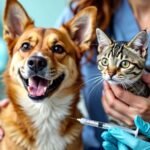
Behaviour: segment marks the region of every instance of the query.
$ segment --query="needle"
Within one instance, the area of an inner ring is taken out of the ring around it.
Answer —
[[[135,136],[139,135],[138,134],[139,129],[138,128],[135,130],[130,129],[126,127],[124,127],[110,123],[106,123],[97,121],[91,120],[84,118],[75,118],[71,117],[69,118],[77,121],[84,125],[92,126],[95,127],[105,129],[109,129],[113,127],[116,127],[121,129],[125,131],[134,135]]]

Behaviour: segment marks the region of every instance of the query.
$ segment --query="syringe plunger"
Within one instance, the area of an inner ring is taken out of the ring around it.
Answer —
[[[84,118],[79,118],[77,119],[81,124],[95,127],[105,129],[109,129],[113,127],[119,128],[123,130],[136,136],[138,135],[138,129],[134,130],[128,128],[113,124],[109,123],[105,123],[97,121],[91,120]]]

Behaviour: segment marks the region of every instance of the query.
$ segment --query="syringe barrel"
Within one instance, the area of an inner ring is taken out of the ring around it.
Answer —
[[[113,124],[109,123],[105,123],[92,120],[91,120],[84,118],[79,118],[81,119],[77,119],[80,123],[86,125],[96,127],[98,128],[109,129],[113,127],[122,129],[123,130],[136,136],[137,136],[138,132],[138,130],[133,130],[128,128]]]
[[[89,120],[85,118],[82,118],[77,120],[81,122],[79,123],[83,123],[82,124],[91,126],[95,127],[99,127],[99,122],[97,121]]]
[[[124,127],[118,125],[106,123],[104,123],[103,126],[103,128],[108,129],[113,127],[122,129],[123,130],[127,132],[136,136],[137,136],[136,130],[134,130]]]

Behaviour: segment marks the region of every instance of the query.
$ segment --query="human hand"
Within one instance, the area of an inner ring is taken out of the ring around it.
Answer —
[[[6,107],[7,106],[9,102],[8,99],[3,99],[5,100],[0,101],[0,112],[1,110],[1,109]],[[4,132],[3,129],[0,128],[0,142],[2,140],[4,136]]]
[[[1,109],[1,108],[5,108],[9,103],[8,99],[2,99],[4,100],[0,101],[0,111]]]
[[[150,88],[150,74],[143,74],[142,78],[145,83],[147,83],[147,84]]]
[[[137,138],[125,132],[121,129],[117,128],[113,128],[109,130],[102,133],[102,137],[105,141],[103,142],[103,146],[105,150],[130,150],[149,150],[150,148],[150,143]],[[141,117],[137,116],[134,120],[136,127],[139,128],[139,131],[148,137],[150,137],[150,123],[146,122],[141,119]]]
[[[135,123],[133,123],[134,116],[139,115],[145,120],[150,120],[150,98],[147,98],[135,95],[128,91],[127,91],[116,85],[111,85],[106,82],[104,82],[104,93],[102,98],[102,102],[104,109],[107,114],[124,123],[130,126],[131,126]],[[150,85],[150,75],[148,74],[147,74],[143,76],[143,80],[149,85]]]

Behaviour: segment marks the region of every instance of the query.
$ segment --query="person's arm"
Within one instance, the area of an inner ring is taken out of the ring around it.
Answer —
[[[59,17],[56,21],[55,25],[53,25],[57,28],[58,28],[68,21],[74,16],[73,12],[72,12],[70,7],[68,5],[63,11]]]
[[[140,97],[142,96],[137,96],[133,94],[132,93],[122,89],[121,87],[115,85],[111,85],[105,82],[104,85],[104,91],[102,100],[103,106],[105,110],[106,113],[120,121],[123,122],[128,125],[131,126],[133,125],[134,116],[137,115],[138,115],[142,116],[144,120],[150,120],[150,98]],[[146,74],[143,77],[143,79],[149,86],[150,82],[150,74]]]
[[[0,112],[1,110],[1,109],[6,107],[9,103],[8,99],[3,99],[5,100],[0,101]],[[4,132],[3,129],[0,128],[0,142],[2,140],[4,136]]]
[[[147,142],[138,138],[139,137],[134,137],[134,136],[129,134],[121,129],[117,128],[113,128],[107,131],[103,132],[102,137],[105,141],[103,142],[103,146],[105,150],[130,150],[150,150],[150,142]],[[137,128],[139,128],[139,131],[145,135],[145,136],[150,137],[150,123],[144,121],[141,117],[137,116],[136,118],[135,116],[134,122]]]

